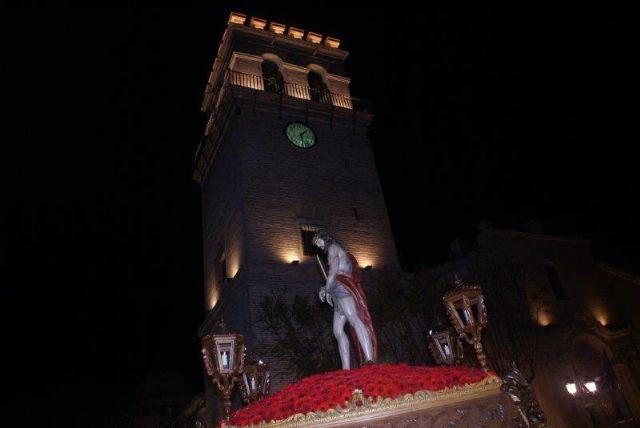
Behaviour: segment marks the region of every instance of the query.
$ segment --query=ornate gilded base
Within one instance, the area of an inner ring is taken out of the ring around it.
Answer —
[[[313,412],[293,415],[284,420],[248,425],[243,427],[265,428],[315,427],[319,428],[338,427],[363,428],[415,428],[464,426],[483,427],[516,427],[517,410],[508,396],[500,391],[501,380],[494,376],[490,376],[475,384],[448,388],[437,392],[421,391],[394,399],[385,399],[377,401],[372,398],[364,398],[361,390],[354,390],[352,400],[345,406],[323,412]],[[224,428],[239,428],[232,425],[224,424]]]

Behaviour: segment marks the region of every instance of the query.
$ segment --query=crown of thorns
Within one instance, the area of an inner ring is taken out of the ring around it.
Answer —
[[[312,242],[314,242],[319,239],[321,239],[325,241],[325,242],[334,240],[332,236],[328,233],[324,231],[318,231],[313,235]]]

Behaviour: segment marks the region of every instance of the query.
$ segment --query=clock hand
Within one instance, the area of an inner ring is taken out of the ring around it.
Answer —
[[[299,136],[301,139],[306,132],[307,134],[307,130],[303,131],[303,132],[299,134]]]

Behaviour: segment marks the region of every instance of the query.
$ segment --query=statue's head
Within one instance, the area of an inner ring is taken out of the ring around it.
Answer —
[[[325,231],[319,231],[314,234],[312,239],[312,243],[320,249],[325,251],[331,243],[335,242],[335,240],[330,234]]]

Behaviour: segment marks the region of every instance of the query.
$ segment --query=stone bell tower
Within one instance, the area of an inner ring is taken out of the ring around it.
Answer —
[[[207,316],[200,329],[200,335],[209,334],[220,305],[227,325],[244,335],[248,350],[256,340],[266,339],[255,319],[259,299],[276,288],[287,287],[288,293],[314,295],[323,282],[318,270],[310,238],[317,230],[328,229],[355,257],[363,268],[399,267],[395,246],[372,151],[365,132],[373,116],[366,112],[365,104],[351,97],[344,65],[348,52],[339,48],[340,40],[309,31],[231,12],[205,91],[202,109],[209,117],[195,160],[193,178],[201,188],[204,268],[204,287]]]

